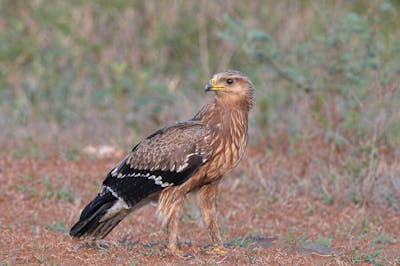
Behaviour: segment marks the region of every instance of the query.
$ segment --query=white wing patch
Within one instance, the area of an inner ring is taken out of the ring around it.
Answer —
[[[111,174],[115,177],[119,178],[132,177],[141,177],[146,178],[152,180],[154,180],[156,185],[159,185],[164,188],[165,187],[173,186],[174,184],[175,183],[163,182],[162,181],[162,176],[158,176],[152,175],[149,173],[143,174],[145,173],[135,173],[135,172],[128,174],[124,174],[116,172],[114,171],[116,170],[115,168]],[[108,187],[104,187],[108,190],[116,197],[119,198],[113,190],[112,192],[112,189]],[[185,168],[187,165],[184,167]]]
[[[166,182],[162,182],[162,176],[157,176],[157,177],[154,175],[152,175],[147,178],[150,179],[154,180],[156,185],[160,185],[162,187],[166,187],[173,186],[173,183]]]
[[[118,213],[123,209],[128,209],[126,203],[120,198],[118,198],[118,200],[111,208],[107,210],[107,212],[100,220],[100,221],[104,221],[111,217],[112,217],[117,213]]]
[[[111,174],[114,178],[115,177],[118,175],[118,167],[116,167],[112,170]]]
[[[126,160],[128,156],[127,156],[112,170],[111,175],[113,177],[117,177],[120,173],[117,172],[121,169],[121,168]]]
[[[188,160],[189,162],[190,157],[198,154],[199,153],[192,153],[187,155],[185,160],[184,160],[183,164],[177,167],[176,172],[179,173],[185,170],[189,165]],[[197,152],[197,150],[195,151]],[[171,171],[173,171],[172,169]]]
[[[130,208],[129,207],[127,203],[126,205],[126,203],[120,196],[119,197],[117,193],[108,186],[104,186],[103,185],[102,190],[105,189],[109,191],[114,197],[118,198],[118,202],[119,206],[121,206],[126,209]]]
[[[185,163],[181,165],[177,168],[176,172],[179,173],[183,171],[188,165],[188,163]]]

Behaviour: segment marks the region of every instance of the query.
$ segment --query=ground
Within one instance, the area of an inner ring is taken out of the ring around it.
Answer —
[[[113,148],[98,149],[94,146],[83,149],[58,149],[47,143],[41,143],[32,148],[16,144],[9,144],[2,148],[0,159],[0,228],[1,232],[0,249],[0,265],[34,265],[38,264],[53,265],[200,265],[346,265],[351,264],[400,265],[400,224],[399,213],[382,208],[344,203],[328,204],[321,200],[317,200],[306,194],[294,196],[277,197],[267,191],[249,176],[245,175],[249,164],[244,161],[222,181],[219,199],[219,220],[225,247],[224,252],[212,249],[207,233],[200,224],[197,211],[189,197],[180,221],[180,254],[170,255],[165,248],[165,234],[155,216],[155,206],[149,205],[133,213],[126,219],[105,239],[95,244],[72,239],[68,234],[69,228],[77,220],[81,210],[96,194],[104,176],[122,157],[124,152]]]

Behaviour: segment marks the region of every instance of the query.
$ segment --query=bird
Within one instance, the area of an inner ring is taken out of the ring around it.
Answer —
[[[217,222],[217,202],[218,186],[222,177],[237,165],[244,153],[248,141],[248,120],[249,112],[254,104],[255,92],[253,84],[247,76],[236,70],[226,70],[221,72],[214,74],[205,86],[205,92],[214,92],[214,97],[191,119],[184,122],[179,122],[156,131],[140,142],[107,174],[96,197],[82,210],[79,220],[70,228],[70,235],[75,238],[96,240],[104,238],[128,215],[139,208],[154,200],[158,200],[157,213],[162,225],[167,230],[167,247],[172,253],[177,251],[179,213],[188,193],[194,194],[196,204],[200,211],[204,226],[208,229],[208,233],[214,246],[223,250],[223,244]]]

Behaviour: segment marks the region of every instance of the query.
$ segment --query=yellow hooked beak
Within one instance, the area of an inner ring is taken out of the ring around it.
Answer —
[[[211,79],[209,83],[205,85],[205,91],[213,91],[224,90],[225,88],[225,86],[219,85],[217,85],[216,79]]]

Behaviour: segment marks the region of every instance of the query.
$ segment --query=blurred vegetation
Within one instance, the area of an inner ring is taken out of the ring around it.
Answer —
[[[313,192],[331,205],[334,198],[345,196],[355,203],[375,201],[374,197],[384,199],[385,204],[400,206],[398,193],[400,184],[393,181],[399,170],[391,166],[400,160],[400,87],[400,1],[391,0],[363,1],[253,1],[246,3],[225,0],[221,1],[87,1],[83,0],[67,1],[22,1],[0,0],[0,125],[3,137],[18,139],[29,136],[33,138],[53,138],[60,135],[80,137],[82,124],[91,140],[123,139],[119,144],[127,145],[160,126],[174,121],[188,119],[206,100],[202,90],[205,83],[213,73],[228,68],[240,70],[249,75],[256,85],[257,97],[256,107],[251,116],[252,146],[258,145],[267,155],[278,146],[289,157],[317,150],[308,163],[320,166],[319,170],[299,177],[311,180]]]

